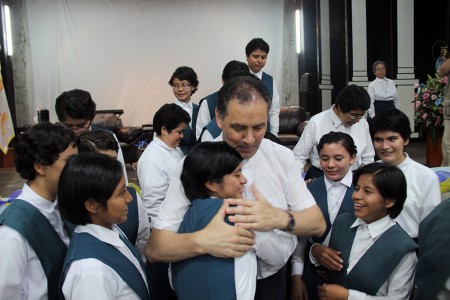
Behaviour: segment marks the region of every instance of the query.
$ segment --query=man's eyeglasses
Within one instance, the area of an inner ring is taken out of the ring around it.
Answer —
[[[187,89],[192,85],[188,83],[182,83],[184,84],[176,85],[172,85],[173,90],[179,90],[180,88],[184,90]]]
[[[91,121],[87,120],[87,121],[77,124],[70,124],[63,122],[60,123],[66,128],[74,131],[78,131],[79,130],[88,128],[91,124]]]
[[[365,115],[360,115],[348,113],[349,115],[349,117],[352,121],[357,119],[359,120],[365,118]]]

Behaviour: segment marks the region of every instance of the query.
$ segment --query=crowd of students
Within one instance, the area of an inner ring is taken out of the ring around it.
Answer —
[[[81,90],[67,91],[57,98],[55,108],[61,125],[42,123],[29,128],[15,146],[16,169],[26,181],[20,195],[0,214],[0,299],[341,299],[449,299],[450,288],[448,200],[441,203],[438,179],[433,171],[411,159],[405,151],[411,132],[408,117],[396,108],[377,113],[373,119],[364,119],[372,100],[363,88],[351,85],[342,90],[331,108],[310,119],[294,151],[275,143],[278,130],[279,97],[272,77],[263,71],[269,50],[267,43],[258,37],[245,47],[248,66],[235,60],[226,65],[222,76],[223,85],[218,92],[207,97],[197,106],[190,98],[200,85],[195,71],[189,67],[179,67],[168,80],[176,98],[175,103],[163,105],[155,114],[153,120],[155,136],[138,161],[138,175],[141,193],[128,185],[122,155],[115,134],[90,126],[95,114],[95,103],[88,92]],[[307,178],[303,179],[302,172],[308,165]],[[374,163],[375,154],[381,159]]]

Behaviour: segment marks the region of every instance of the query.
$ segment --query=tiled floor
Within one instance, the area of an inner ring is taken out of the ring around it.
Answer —
[[[7,197],[14,191],[21,188],[23,186],[24,180],[20,178],[19,174],[16,172],[14,168],[0,168],[0,197]],[[406,150],[410,157],[420,163],[425,164],[426,160],[426,155],[425,142],[411,141]],[[132,166],[127,166],[127,171],[128,177],[130,182],[138,184],[137,172],[130,167]]]

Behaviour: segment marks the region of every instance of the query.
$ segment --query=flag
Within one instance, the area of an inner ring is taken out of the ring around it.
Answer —
[[[1,125],[0,132],[0,150],[6,155],[8,151],[8,146],[11,140],[14,138],[15,134],[12,119],[3,84],[3,80],[0,72],[0,127]],[[1,72],[1,65],[0,70]]]

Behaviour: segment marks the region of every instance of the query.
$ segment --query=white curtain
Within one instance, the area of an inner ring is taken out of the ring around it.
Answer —
[[[284,1],[274,0],[61,0],[26,0],[31,60],[27,67],[32,80],[30,89],[33,100],[30,108],[35,116],[36,108],[46,108],[50,110],[50,121],[57,121],[54,106],[55,98],[64,91],[77,88],[89,91],[97,105],[97,109],[124,109],[123,124],[137,126],[151,122],[154,114],[162,104],[175,101],[168,82],[171,75],[178,66],[188,65],[196,71],[200,82],[199,89],[193,97],[195,103],[205,96],[219,89],[221,85],[221,74],[226,62],[235,59],[245,62],[245,46],[253,37],[261,37],[269,43],[270,51],[265,70],[276,78],[278,90],[282,92],[283,14]]]

